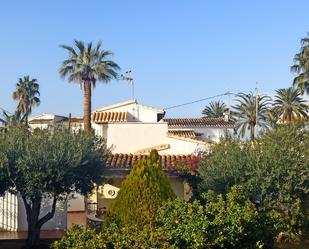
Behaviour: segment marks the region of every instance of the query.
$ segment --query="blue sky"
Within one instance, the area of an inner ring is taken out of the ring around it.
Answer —
[[[273,95],[275,89],[289,87],[294,76],[289,69],[293,62],[293,55],[299,51],[300,40],[309,30],[308,12],[309,1],[203,1],[167,0],[157,1],[134,0],[126,1],[65,1],[61,0],[45,1],[10,1],[1,1],[0,28],[1,37],[0,56],[1,79],[0,84],[0,107],[14,112],[16,105],[10,98],[18,78],[28,74],[40,81],[41,105],[33,110],[33,114],[48,113],[82,115],[82,93],[77,84],[69,84],[59,77],[58,70],[62,60],[66,58],[66,52],[58,46],[62,44],[72,45],[74,39],[80,39],[86,42],[103,40],[104,48],[114,52],[113,60],[119,64],[124,71],[131,69],[134,76],[137,100],[141,103],[162,108],[226,92],[229,87],[232,92],[245,92],[254,91],[256,81],[259,82],[261,92]],[[112,81],[109,85],[99,84],[93,93],[93,109],[131,98],[131,89],[124,81]],[[202,109],[208,101],[168,111],[168,117],[199,117]]]

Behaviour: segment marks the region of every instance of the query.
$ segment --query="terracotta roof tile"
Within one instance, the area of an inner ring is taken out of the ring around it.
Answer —
[[[234,122],[232,121],[226,121],[222,118],[165,118],[167,119],[163,119],[163,121],[168,123],[169,128],[176,127],[216,127],[233,128],[234,126]]]
[[[127,170],[131,169],[136,161],[139,160],[148,159],[150,155],[138,155],[130,154],[118,153],[116,154],[111,154],[108,156],[107,163],[107,168],[110,169],[122,169]],[[190,166],[191,161],[196,160],[196,156],[192,155],[160,155],[159,161],[163,170],[168,171],[176,171],[185,166],[191,167]]]
[[[195,133],[194,130],[169,130],[168,133],[168,135],[181,136],[181,137],[190,138],[195,138],[200,134]]]
[[[32,119],[34,120],[30,120],[29,123],[30,124],[46,124],[50,123],[54,121],[54,119]]]
[[[92,121],[96,123],[117,122],[127,122],[128,120],[128,112],[107,112],[97,111],[92,114]]]

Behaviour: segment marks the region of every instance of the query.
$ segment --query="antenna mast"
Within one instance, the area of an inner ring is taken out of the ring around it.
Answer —
[[[132,87],[132,97],[133,101],[135,99],[134,88],[134,80],[132,76],[131,77],[131,73],[132,71],[130,70],[128,71],[126,71],[125,74],[121,74],[122,81],[123,80],[124,80],[128,82]]]

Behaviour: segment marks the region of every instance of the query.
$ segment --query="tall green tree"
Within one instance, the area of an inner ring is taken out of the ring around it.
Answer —
[[[26,124],[28,124],[28,118],[32,111],[32,107],[39,105],[40,103],[39,95],[40,95],[39,89],[39,85],[37,81],[37,79],[32,79],[27,75],[22,78],[18,78],[20,79],[16,85],[16,89],[13,93],[13,99],[18,101],[18,104],[17,109],[24,117]]]
[[[258,96],[258,107],[256,113],[256,96],[251,93],[248,94],[242,93],[237,94],[236,104],[233,108],[232,113],[236,121],[235,128],[239,131],[239,135],[243,138],[246,134],[246,130],[249,130],[250,134],[250,140],[253,141],[255,137],[255,128],[257,124],[262,129],[267,128],[268,121],[267,123],[270,99],[268,96]],[[258,118],[255,116],[258,112]]]
[[[66,129],[56,127],[52,132],[48,130],[35,130],[31,133],[25,126],[11,127],[5,132],[0,133],[0,194],[9,191],[20,194],[23,200],[26,212],[28,225],[28,238],[27,243],[29,248],[33,248],[39,244],[41,227],[54,216],[57,202],[64,200],[73,192],[80,193],[86,195],[93,189],[94,185],[102,183],[107,151],[104,140],[91,133],[85,131],[75,132],[70,132]],[[44,215],[40,214],[41,208],[46,201],[51,201],[50,211]]]
[[[220,118],[224,116],[224,115],[228,110],[228,109],[224,102],[220,101],[213,101],[207,106],[205,108],[202,112],[203,116],[207,118]]]
[[[295,65],[291,66],[291,71],[298,74],[294,79],[293,84],[299,88],[302,94],[306,93],[309,94],[309,32],[306,37],[302,39],[301,40],[301,45],[300,52],[295,55],[294,58],[294,64]]]
[[[149,160],[141,160],[136,162],[128,177],[124,181],[121,186],[121,188],[115,200],[112,204],[109,210],[109,220],[125,226],[136,226],[141,228],[145,225],[154,223],[159,208],[163,202],[176,197],[176,196],[166,175],[160,167],[158,160],[158,154],[156,151],[152,151]]]
[[[108,58],[114,54],[110,51],[101,49],[102,43],[100,40],[97,45],[93,46],[92,42],[88,43],[86,47],[84,42],[79,40],[75,40],[74,43],[75,47],[61,45],[68,53],[68,58],[64,60],[61,67],[59,71],[61,77],[67,77],[69,83],[74,82],[79,83],[80,87],[84,90],[84,129],[88,131],[91,129],[91,89],[95,87],[97,81],[105,83],[109,83],[112,79],[116,79],[118,75],[117,72],[120,68],[116,63]]]
[[[243,185],[247,195],[253,201],[258,204],[260,208],[267,211],[274,210],[279,213],[281,218],[279,223],[282,230],[290,238],[297,236],[307,236],[309,227],[305,223],[309,221],[308,209],[309,203],[309,186],[308,182],[309,176],[309,157],[307,156],[309,152],[309,134],[306,124],[300,124],[295,121],[268,131],[254,144],[237,140],[231,140],[223,141],[212,148],[208,158],[200,163],[199,172],[202,179],[198,189],[202,193],[211,189],[218,193],[227,193],[233,185]]]
[[[291,87],[290,88],[284,89],[280,89],[276,90],[276,94],[274,102],[274,107],[273,109],[277,116],[284,122],[290,122],[296,120],[301,120],[308,117],[308,112],[309,106],[307,105],[305,100],[300,96],[301,94],[299,90],[295,88]]]

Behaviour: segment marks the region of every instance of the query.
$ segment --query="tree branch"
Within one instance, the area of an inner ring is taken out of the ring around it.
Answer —
[[[53,217],[55,213],[56,207],[56,205],[57,199],[55,194],[53,198],[52,208],[50,212],[49,212],[38,221],[38,226],[40,227],[48,221],[53,218]]]

